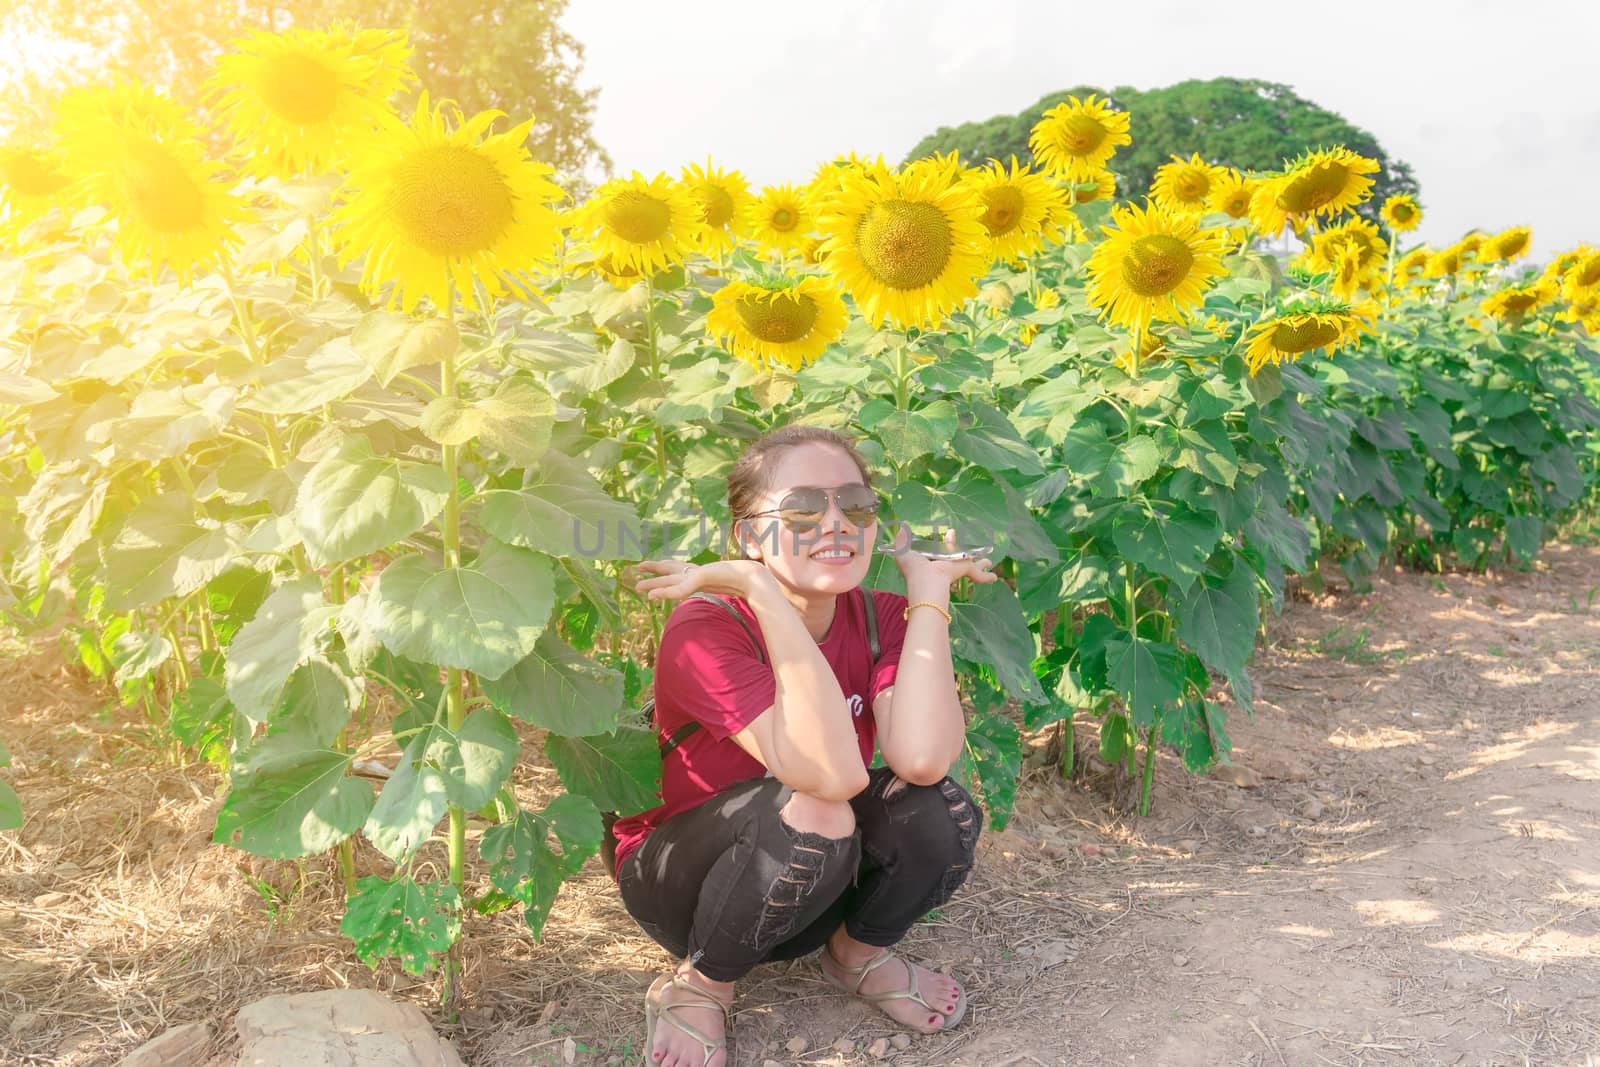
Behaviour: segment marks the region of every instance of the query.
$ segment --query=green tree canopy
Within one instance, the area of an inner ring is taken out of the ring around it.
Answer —
[[[908,158],[956,150],[966,162],[979,163],[988,158],[1031,160],[1028,133],[1046,111],[1073,95],[1081,98],[1092,92],[1109,97],[1114,107],[1129,112],[1132,144],[1118,152],[1110,165],[1119,177],[1119,196],[1141,198],[1149,188],[1157,168],[1176,154],[1186,158],[1196,151],[1204,160],[1245,170],[1271,171],[1308,149],[1341,145],[1381,162],[1372,197],[1362,213],[1374,213],[1385,197],[1399,193],[1416,194],[1419,189],[1408,165],[1385,152],[1374,136],[1341,116],[1303,98],[1284,85],[1257,80],[1218,78],[1187,81],[1146,92],[1123,86],[1110,91],[1087,85],[1049,95],[1021,113],[939,129],[917,143]]]
[[[242,0],[224,4],[201,0],[37,0],[0,16],[0,34],[32,33],[92,51],[94,70],[118,71],[141,78],[192,105],[216,58],[232,40],[253,29],[281,30],[292,26],[323,27],[339,19],[366,27],[406,29],[414,49],[413,63],[422,87],[435,99],[452,98],[467,112],[497,107],[517,122],[534,117],[529,151],[565,174],[576,175],[592,164],[609,169],[610,161],[590,133],[595,90],[578,86],[583,47],[558,24],[568,0],[523,3],[495,0]],[[69,70],[32,72],[0,100],[0,126],[29,127],[48,116],[50,96],[65,85],[85,79],[85,73]]]

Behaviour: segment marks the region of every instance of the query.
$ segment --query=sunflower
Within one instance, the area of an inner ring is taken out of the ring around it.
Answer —
[[[1094,181],[1120,146],[1130,144],[1128,114],[1110,109],[1107,101],[1090,94],[1085,100],[1070,96],[1067,101],[1048,110],[1030,132],[1029,143],[1036,160],[1048,173],[1080,181]]]
[[[818,210],[825,206],[827,201],[839,192],[847,177],[860,173],[874,163],[856,155],[851,151],[819,166],[803,190],[806,201]],[[879,165],[883,165],[881,154],[875,162]]]
[[[55,103],[54,136],[70,158],[76,155],[95,156],[102,141],[129,130],[142,130],[159,139],[193,140],[200,138],[199,130],[181,105],[142,81],[119,78],[108,84],[67,90]]]
[[[588,271],[604,279],[616,289],[628,290],[645,276],[634,265],[618,264],[608,256],[596,255],[586,264],[576,263],[571,258],[567,262],[571,269]]]
[[[1530,227],[1520,226],[1506,229],[1491,237],[1483,239],[1479,249],[1479,261],[1484,263],[1514,260],[1525,254],[1530,247],[1532,232]]]
[[[1259,183],[1256,179],[1245,177],[1235,170],[1217,167],[1207,206],[1211,212],[1225,214],[1235,219],[1246,219],[1249,215],[1251,200]]]
[[[703,212],[699,202],[687,187],[660,173],[648,181],[636,170],[629,179],[617,178],[607,182],[570,216],[573,231],[593,245],[598,256],[608,257],[614,264],[650,274],[679,261],[700,241]]]
[[[1131,330],[1143,330],[1151,320],[1185,322],[1192,307],[1199,304],[1204,292],[1223,271],[1219,258],[1225,238],[1215,231],[1201,230],[1194,216],[1178,215],[1155,206],[1140,207],[1131,205],[1114,208],[1111,226],[1101,227],[1105,237],[1088,260],[1090,303],[1101,308],[1101,315]]]
[[[1485,235],[1480,232],[1474,231],[1464,237],[1453,246],[1459,252],[1463,263],[1478,261],[1480,252]]]
[[[1413,275],[1421,275],[1425,269],[1429,258],[1433,254],[1431,248],[1424,243],[1408,251],[1397,260],[1395,266],[1396,276],[1403,279],[1409,278]]]
[[[1039,288],[1035,295],[1033,301],[1036,310],[1042,310],[1057,306],[1061,303],[1061,295],[1057,289],[1050,287]]]
[[[827,270],[836,277],[875,327],[888,319],[900,328],[937,326],[951,309],[977,292],[976,280],[991,264],[988,233],[982,221],[986,206],[976,190],[960,181],[953,161],[942,170],[927,168],[911,174],[896,174],[879,164],[848,180],[819,223],[827,236],[822,249]]]
[[[748,214],[753,198],[742,175],[737,171],[727,171],[714,167],[708,157],[704,168],[697,164],[684,168],[681,181],[700,205],[702,229],[698,232],[701,249],[711,254],[718,255],[733,248],[748,228]]]
[[[1290,220],[1302,221],[1318,216],[1331,217],[1349,209],[1369,197],[1374,180],[1367,176],[1381,169],[1377,161],[1340,147],[1308,153],[1288,165],[1282,174],[1264,181],[1252,200],[1251,215],[1258,231],[1267,236],[1276,236]]]
[[[1152,197],[1158,205],[1170,211],[1197,214],[1204,214],[1219,173],[1226,173],[1202,160],[1196,152],[1187,160],[1174,154],[1169,162],[1156,169],[1151,188]]]
[[[1024,347],[1030,346],[1038,335],[1040,329],[1038,324],[1034,323],[1023,323],[1019,330],[1018,337],[1020,344]]]
[[[1568,302],[1555,316],[1560,321],[1575,323],[1582,323],[1591,334],[1600,332],[1600,294],[1592,290],[1583,294],[1580,299]]]
[[[1452,277],[1462,269],[1463,252],[1459,245],[1454,245],[1428,255],[1422,275],[1428,279]]]
[[[143,264],[153,278],[163,265],[170,266],[180,281],[186,284],[197,267],[211,264],[238,239],[233,227],[249,217],[244,205],[218,177],[220,167],[206,158],[200,142],[198,128],[185,121],[184,125],[137,125],[120,129],[90,125],[71,128],[72,138],[93,137],[94,143],[70,146],[67,158],[78,179],[74,194],[107,208],[116,226],[116,244],[123,259],[131,265]]]
[[[354,139],[369,132],[381,117],[391,114],[389,100],[415,78],[408,65],[410,47],[403,32],[291,29],[280,34],[257,30],[230,43],[233,50],[220,57],[207,89],[217,114],[244,155],[246,169],[259,176],[295,176],[325,172],[347,164]]]
[[[1600,284],[1600,250],[1588,250],[1586,246],[1581,248],[1561,277],[1562,292],[1566,299],[1573,302],[1579,302],[1587,294],[1593,293],[1597,284]]]
[[[1383,263],[1388,253],[1388,243],[1380,235],[1376,225],[1360,218],[1354,218],[1338,226],[1321,231],[1314,236],[1308,262],[1313,269],[1325,272],[1332,272],[1345,249],[1354,249],[1357,253],[1357,268],[1363,271],[1372,269]]]
[[[1540,307],[1556,298],[1557,289],[1548,282],[1538,281],[1532,284],[1502,288],[1480,304],[1480,309],[1484,314],[1492,316],[1513,326],[1520,324],[1525,314]]]
[[[966,179],[979,193],[985,209],[981,220],[988,234],[992,257],[1005,259],[1031,256],[1042,244],[1050,214],[1057,203],[1057,188],[1044,177],[1017,163],[1013,156],[1010,171],[998,161],[992,159],[988,168],[969,172]]]
[[[1278,315],[1251,328],[1247,336],[1246,357],[1251,375],[1257,374],[1264,365],[1296,361],[1306,353],[1325,348],[1335,353],[1374,328],[1375,309],[1369,304],[1352,305],[1348,303],[1322,302]]]
[[[0,146],[0,206],[14,221],[25,222],[37,218],[62,201],[64,192],[72,180],[62,169],[63,161],[58,152],[18,143]]]
[[[1171,352],[1166,346],[1166,338],[1154,330],[1147,330],[1140,335],[1139,342],[1140,352],[1139,363],[1141,367],[1164,361]],[[1125,373],[1131,375],[1134,369],[1131,341],[1126,347],[1120,347],[1113,359],[1113,364]]]
[[[1333,276],[1331,286],[1336,298],[1347,302],[1353,300],[1357,290],[1370,287],[1375,279],[1373,268],[1365,263],[1364,253],[1359,246],[1351,244],[1340,247],[1334,254],[1331,270]]]
[[[793,184],[764,187],[751,212],[753,237],[764,250],[783,253],[801,249],[806,238],[816,227],[816,213],[806,195]]]
[[[424,296],[440,311],[450,306],[451,293],[468,294],[477,280],[491,296],[504,292],[506,279],[529,270],[551,257],[559,237],[557,216],[551,205],[565,194],[550,180],[551,168],[530,158],[525,146],[532,120],[498,135],[489,132],[500,112],[487,110],[467,119],[452,104],[433,108],[423,92],[409,126],[392,116],[380,117],[380,133],[365,144],[348,180],[346,201],[333,218],[341,263],[364,255],[362,286],[372,293],[393,280],[390,303],[411,311]],[[614,239],[596,243],[598,255],[609,256],[619,267],[638,266],[641,258],[630,245],[627,255],[617,253],[623,243]],[[598,196],[600,213],[608,202]]]
[[[1380,216],[1396,233],[1414,231],[1419,226],[1422,219],[1422,212],[1415,198],[1406,194],[1397,194],[1387,198],[1382,206]]]
[[[1063,200],[1069,205],[1080,205],[1114,198],[1116,194],[1116,177],[1108,170],[1101,170],[1086,180],[1070,182],[1068,188],[1063,188]]]
[[[754,285],[736,280],[714,293],[712,308],[706,316],[706,334],[736,357],[758,367],[781,364],[794,371],[817,359],[829,345],[840,338],[848,322],[848,310],[834,285],[816,276],[805,276],[796,281],[767,285]]]

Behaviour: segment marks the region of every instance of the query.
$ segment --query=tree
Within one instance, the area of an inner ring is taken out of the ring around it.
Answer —
[[[1272,171],[1305,150],[1340,145],[1381,162],[1372,197],[1360,210],[1373,217],[1384,198],[1399,193],[1417,194],[1418,186],[1408,165],[1385,152],[1372,135],[1341,116],[1300,97],[1285,85],[1255,80],[1220,78],[1192,80],[1144,92],[1124,86],[1110,91],[1084,86],[1047,96],[1019,114],[941,128],[918,143],[908,158],[955,150],[968,162],[979,163],[988,158],[1031,160],[1028,133],[1045,112],[1073,95],[1081,98],[1092,92],[1110,98],[1113,106],[1129,112],[1132,144],[1118,152],[1111,164],[1119,179],[1119,194],[1125,198],[1143,197],[1158,167],[1175,155],[1187,156],[1196,151],[1205,160],[1246,170]]]
[[[535,120],[529,147],[534,156],[573,177],[594,163],[607,170],[611,162],[590,133],[595,90],[578,87],[583,47],[558,24],[568,0],[514,3],[503,0],[243,0],[222,4],[205,0],[38,0],[0,18],[0,33],[28,32],[93,50],[93,66],[138,76],[193,105],[214,61],[232,40],[252,29],[282,30],[292,26],[323,27],[337,20],[408,31],[414,50],[413,63],[422,87],[435,99],[452,98],[468,113],[497,107],[519,122],[531,115]],[[55,74],[36,72],[24,80],[24,91],[0,101],[0,123],[28,127],[48,113],[48,94],[85,76],[69,69]]]

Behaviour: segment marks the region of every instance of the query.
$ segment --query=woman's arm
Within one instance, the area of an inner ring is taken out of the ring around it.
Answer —
[[[929,786],[941,780],[963,751],[966,724],[955,681],[946,619],[931,607],[917,607],[909,613],[895,683],[879,693],[872,706],[878,728],[878,743],[885,762],[902,781]],[[930,603],[949,611],[949,586],[947,581],[907,588],[907,604]],[[895,709],[905,709],[898,718]]]
[[[960,757],[964,746],[966,723],[955,680],[946,617],[933,607],[910,607],[895,683],[879,693],[872,704],[878,728],[878,744],[886,764],[904,781],[924,786],[938,783]],[[916,553],[903,553],[896,557],[906,581],[908,606],[929,603],[946,612],[950,611],[950,588],[963,576],[981,583],[997,580],[988,560],[932,561]]]
[[[846,801],[867,787],[868,779],[850,710],[834,672],[793,606],[781,593],[774,579],[762,568],[767,581],[758,583],[747,598],[760,623],[777,684],[774,705],[731,737],[789,787],[826,800]]]
[[[773,704],[729,736],[784,784],[823,799],[845,801],[865,788],[867,779],[851,714],[834,673],[799,615],[765,567],[753,561],[731,560],[696,566],[674,561],[644,561],[638,568],[660,576],[641,580],[635,587],[651,599],[682,598],[700,590],[745,598],[755,614],[766,645],[775,685]]]

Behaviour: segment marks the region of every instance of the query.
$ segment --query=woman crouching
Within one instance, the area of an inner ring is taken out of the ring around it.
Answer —
[[[957,580],[994,581],[988,560],[936,561],[910,551],[896,554],[908,594],[872,593],[862,587],[878,537],[877,500],[865,463],[847,439],[830,430],[797,425],[779,429],[746,449],[728,478],[728,500],[739,557],[698,566],[680,561],[644,561],[636,588],[651,599],[682,599],[664,627],[654,677],[654,712],[664,752],[662,806],[615,823],[617,875],[625,907],[651,937],[682,961],[673,974],[657,979],[646,997],[648,1062],[663,1067],[726,1067],[735,983],[760,962],[798,958],[819,950],[826,979],[914,1030],[931,1034],[957,1025],[967,1012],[961,984],[891,952],[921,916],[951,898],[969,874],[982,824],[981,811],[947,772],[963,749],[965,725],[953,671],[948,633],[950,588]],[[869,770],[875,745],[886,766]]]

